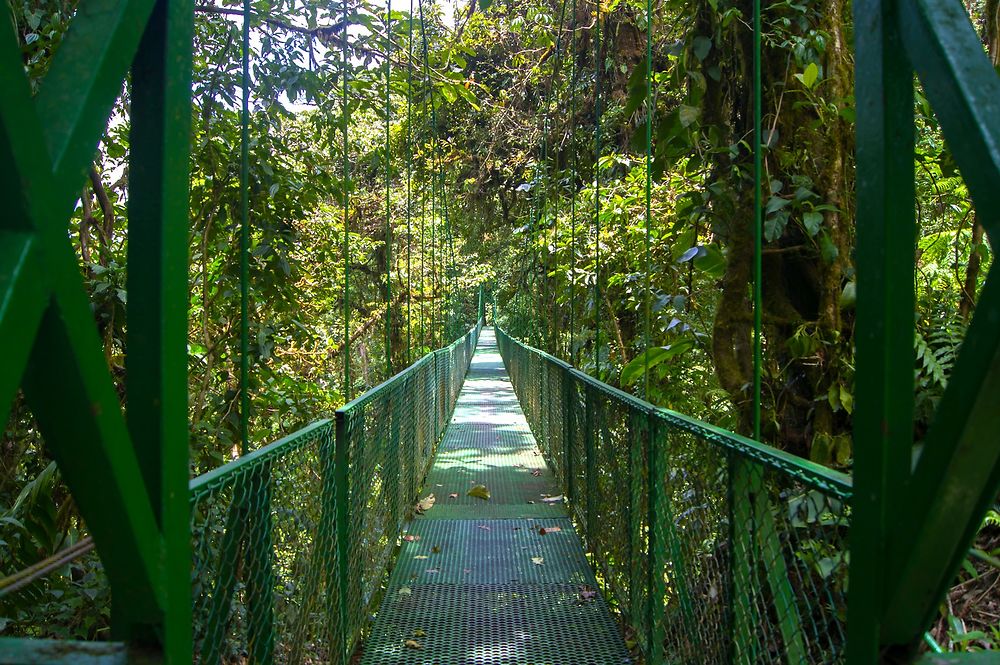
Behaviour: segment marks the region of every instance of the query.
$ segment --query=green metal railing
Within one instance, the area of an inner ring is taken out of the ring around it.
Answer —
[[[237,662],[244,653],[251,662],[302,662],[304,655],[332,662],[340,652],[337,604],[339,589],[336,570],[334,483],[334,429],[331,420],[323,420],[191,481],[193,555],[194,659],[203,663]]]
[[[847,476],[724,430],[657,407],[600,382],[552,356],[522,344],[497,327],[498,345],[524,412],[542,450],[560,482],[609,602],[636,631],[636,640],[651,663],[836,663],[845,660],[846,637],[847,545],[851,483]]]
[[[191,530],[193,541],[193,605],[194,661],[203,663],[238,662],[346,663],[378,598],[378,591],[396,550],[402,524],[416,498],[437,443],[450,416],[481,329],[481,322],[446,348],[434,351],[392,378],[339,409],[335,421],[323,420],[191,481]]]
[[[433,457],[434,448],[444,431],[474,351],[481,328],[480,322],[452,344],[429,354],[402,372],[336,411],[337,508],[339,572],[342,582],[341,606],[344,658],[348,657],[379,601],[383,580],[396,549],[401,528],[410,511]]]

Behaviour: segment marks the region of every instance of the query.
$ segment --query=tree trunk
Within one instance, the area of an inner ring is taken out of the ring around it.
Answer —
[[[843,321],[840,304],[853,238],[850,162],[854,142],[843,118],[827,109],[830,104],[844,104],[851,91],[850,56],[844,35],[847,0],[823,0],[808,29],[827,34],[826,47],[820,58],[822,77],[812,90],[805,90],[786,49],[765,46],[762,56],[764,131],[774,130],[775,141],[765,150],[764,202],[770,194],[768,179],[783,183],[775,195],[791,199],[800,183],[811,182],[811,206],[826,204],[820,231],[811,236],[799,219],[810,208],[795,209],[783,232],[765,245],[763,284],[764,349],[762,403],[765,440],[800,455],[808,455],[815,434],[832,436],[849,430],[849,416],[838,401],[829,402],[825,397],[833,385],[837,394],[850,391],[851,326]],[[712,232],[727,247],[727,270],[721,282],[722,291],[713,328],[712,351],[718,377],[739,414],[741,428],[747,432],[752,419],[752,306],[749,298],[753,261],[753,207],[752,154],[744,149],[730,164],[720,162],[712,176]],[[719,67],[722,76],[710,77],[702,104],[702,122],[722,130],[722,145],[748,141],[752,131],[752,33],[735,21],[722,31],[723,46],[712,49],[702,67]],[[718,34],[717,12],[705,6],[697,23],[699,35]],[[749,17],[751,4],[742,0],[735,5]],[[806,92],[820,98],[817,103],[794,103],[808,98]],[[807,337],[809,353],[794,352]],[[764,7],[770,16],[784,9]],[[725,61],[714,55],[725,51]]]

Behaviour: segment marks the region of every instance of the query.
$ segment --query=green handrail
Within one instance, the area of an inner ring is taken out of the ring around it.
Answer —
[[[521,343],[497,327],[498,344],[518,398],[543,453],[557,475],[608,598],[635,632],[649,663],[839,662],[846,646],[847,535],[852,487],[848,476],[727,431],[656,406],[607,385],[548,354]]]

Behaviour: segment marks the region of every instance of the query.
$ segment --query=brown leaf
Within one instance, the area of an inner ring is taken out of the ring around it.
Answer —
[[[407,639],[404,644],[407,648],[414,649],[421,649],[422,645],[418,641],[411,639]]]
[[[407,534],[402,537],[403,540],[409,542],[414,542],[420,540],[420,536],[419,535],[415,535]]]
[[[441,548],[438,546],[436,545],[432,547],[432,553],[436,554],[441,552]]]
[[[540,535],[545,535],[549,533],[554,533],[562,531],[560,527],[542,527],[538,530]]]
[[[422,514],[433,507],[436,501],[435,495],[433,493],[418,502],[415,508],[415,512],[418,514]]]

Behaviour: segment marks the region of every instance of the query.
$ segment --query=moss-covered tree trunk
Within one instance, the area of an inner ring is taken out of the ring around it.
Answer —
[[[764,6],[763,97],[765,155],[763,197],[766,208],[763,278],[764,367],[762,392],[764,439],[804,456],[818,446],[814,456],[827,462],[838,452],[845,458],[851,406],[851,319],[842,308],[842,293],[851,276],[850,252],[853,242],[853,133],[846,107],[851,93],[851,57],[844,33],[850,4],[844,0],[817,0],[803,13],[784,6]],[[728,262],[713,330],[712,348],[718,377],[740,413],[742,426],[748,432],[752,414],[752,334],[753,198],[752,155],[748,147],[752,133],[752,35],[743,21],[723,21],[723,11],[733,6],[749,19],[752,4],[743,1],[713,10],[706,2],[699,18],[699,32],[712,35],[717,45],[702,65],[719,76],[706,76],[707,88],[702,104],[703,123],[719,132],[718,145],[733,146],[731,160],[718,160],[710,186],[714,232],[726,246]],[[773,46],[793,42],[797,48]]]

